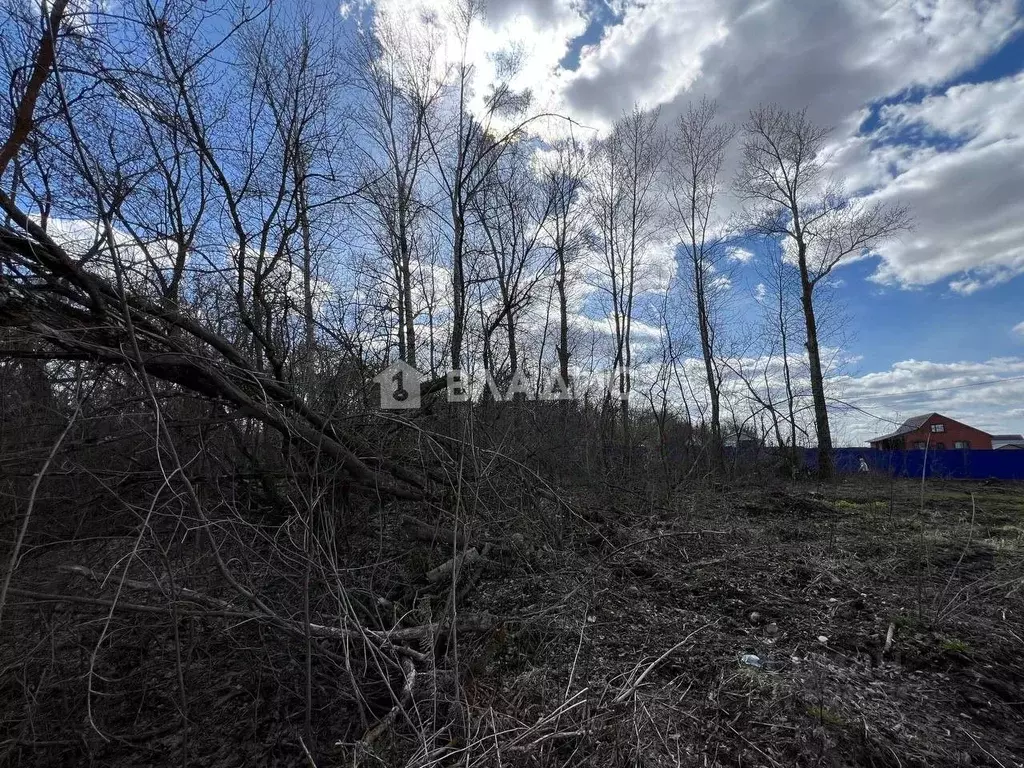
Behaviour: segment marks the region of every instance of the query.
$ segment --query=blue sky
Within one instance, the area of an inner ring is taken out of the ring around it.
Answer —
[[[774,102],[788,109],[807,108],[812,120],[834,128],[829,149],[831,170],[860,196],[906,204],[916,224],[914,230],[881,248],[872,257],[841,266],[834,274],[847,319],[843,397],[868,404],[879,420],[854,412],[837,414],[843,441],[855,444],[887,429],[890,420],[936,409],[990,431],[1024,431],[1024,381],[995,386],[976,385],[1024,374],[1024,0],[830,0],[812,3],[781,0],[490,0],[471,54],[485,78],[490,53],[515,47],[525,63],[517,86],[532,89],[539,109],[571,116],[579,124],[601,132],[632,106],[658,107],[667,125],[692,102],[706,96],[717,101],[722,119],[738,125],[758,103]],[[757,264],[743,265],[733,287],[737,306],[753,313]],[[377,0],[376,12],[413,17],[409,0]],[[723,217],[739,207],[738,201],[725,199]],[[436,9],[433,0],[414,0]]]
[[[600,0],[587,0],[587,24],[584,32],[570,41],[566,54],[559,62],[560,66],[567,70],[576,70],[579,66],[580,56],[582,48],[599,44],[606,28],[621,22],[622,14]]]
[[[912,289],[880,286],[870,281],[874,268],[870,262],[860,262],[841,269],[839,275],[843,281],[842,294],[855,338],[851,340],[853,351],[861,357],[856,367],[864,371],[881,370],[900,360],[912,357],[947,363],[970,357],[979,360],[1024,353],[1024,340],[1011,329],[1020,321],[1024,281],[1019,277],[988,290],[964,295],[942,285],[928,285]]]

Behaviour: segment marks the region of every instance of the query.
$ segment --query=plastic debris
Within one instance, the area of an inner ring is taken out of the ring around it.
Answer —
[[[751,654],[744,654],[740,659],[743,664],[756,668],[762,668],[762,660],[757,655]]]
[[[823,644],[827,644],[829,639],[827,636],[823,635],[819,635],[817,638],[818,641]]]

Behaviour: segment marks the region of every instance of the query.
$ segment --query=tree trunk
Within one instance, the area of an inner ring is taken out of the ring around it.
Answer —
[[[799,263],[801,278],[801,298],[806,324],[807,340],[806,345],[808,354],[818,447],[818,474],[821,479],[828,480],[834,476],[831,436],[824,387],[813,302],[813,290],[814,286],[809,277],[806,262],[806,245],[798,244]]]
[[[414,323],[415,314],[413,309],[412,292],[412,279],[411,258],[407,218],[409,209],[408,196],[403,183],[399,188],[398,232],[399,236],[400,282],[399,310],[400,316],[400,332],[404,331],[405,360],[410,366],[416,367],[416,341]]]
[[[465,307],[465,283],[463,257],[464,223],[461,215],[457,210],[453,210],[454,235],[453,240],[453,269],[452,273],[453,289],[453,313],[451,339],[451,359],[453,369],[460,370],[464,329]]]
[[[559,370],[562,385],[569,386],[568,320],[566,281],[566,268],[564,246],[558,249],[557,255],[558,261],[558,274],[556,278],[559,300],[559,342],[557,350],[559,362]]]
[[[722,445],[720,419],[720,395],[714,367],[710,322],[708,313],[703,271],[704,267],[703,260],[697,256],[697,244],[694,240],[691,245],[693,249],[694,273],[699,328],[711,409],[711,433],[713,455],[712,460],[716,467],[722,462]]]
[[[518,355],[515,322],[513,314],[510,307],[507,313],[506,322],[506,328],[508,340],[510,369],[512,375],[515,376],[518,370]]]
[[[303,322],[304,328],[303,351],[304,364],[307,368],[307,372],[311,372],[313,367],[312,358],[315,342],[316,323],[314,306],[312,239],[308,205],[306,199],[305,180],[297,164],[296,173],[298,216],[302,250],[301,263],[303,290]]]

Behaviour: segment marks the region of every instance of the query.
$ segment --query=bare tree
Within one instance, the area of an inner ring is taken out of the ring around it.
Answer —
[[[781,246],[772,239],[763,244],[765,252],[758,262],[758,274],[761,279],[754,297],[762,308],[762,322],[753,326],[744,334],[739,334],[737,350],[726,359],[726,365],[744,387],[740,394],[747,399],[751,409],[766,428],[769,420],[774,439],[794,472],[799,468],[798,433],[808,435],[797,415],[806,410],[806,393],[800,389],[797,379],[806,380],[804,358],[795,359],[793,348],[800,320],[800,287],[795,266],[786,263]]]
[[[298,50],[291,74],[276,70],[270,54],[284,42],[276,18],[243,17],[230,34],[240,53],[238,65],[213,74],[208,58],[209,44],[201,34],[206,15],[185,6],[138,0],[145,43],[145,68],[136,72],[125,105],[153,103],[162,121],[173,126],[200,158],[223,211],[217,234],[228,245],[225,264],[213,263],[225,280],[221,288],[232,296],[238,343],[251,354],[255,367],[283,381],[287,376],[286,321],[291,303],[288,293],[290,241],[300,230],[296,208],[296,144],[293,133],[308,117],[295,78],[305,77],[314,62]]]
[[[909,226],[909,215],[904,207],[859,199],[845,194],[842,183],[828,177],[823,152],[829,131],[813,124],[804,111],[792,113],[771,105],[754,109],[744,127],[743,158],[735,183],[736,191],[746,201],[751,227],[764,235],[782,239],[798,267],[818,446],[819,472],[823,479],[834,475],[831,437],[814,300],[815,287],[845,258],[859,255]]]
[[[504,155],[501,162],[482,189],[474,208],[491,257],[492,277],[497,289],[497,309],[487,321],[484,330],[485,354],[490,358],[490,336],[500,324],[505,330],[509,368],[513,374],[520,372],[520,351],[517,339],[517,330],[520,317],[533,301],[536,288],[545,271],[539,261],[541,238],[553,201],[542,196],[537,179],[531,171],[526,149],[513,146]]]
[[[591,240],[583,202],[587,171],[585,151],[575,139],[556,141],[542,171],[542,181],[550,210],[545,225],[553,252],[559,326],[556,350],[561,380],[566,386],[570,386],[569,303],[573,265]]]
[[[374,225],[381,230],[380,247],[389,259],[397,296],[398,356],[415,367],[417,358],[415,288],[416,232],[426,208],[418,189],[430,151],[427,139],[428,118],[441,92],[441,85],[434,76],[436,38],[430,35],[417,50],[410,50],[409,43],[388,19],[379,19],[372,33],[364,33],[357,42],[357,58],[354,63],[360,86],[367,99],[358,123],[366,139],[363,196],[369,204]]]
[[[39,41],[34,50],[28,77],[20,91],[12,94],[15,99],[15,106],[11,111],[9,132],[0,148],[0,178],[15,157],[32,132],[37,102],[54,66],[58,39],[65,16],[68,0],[56,0],[48,10],[46,5],[41,6],[42,12],[38,18],[40,29]]]
[[[765,289],[763,304],[768,338],[772,339],[773,345],[777,342],[781,358],[786,412],[789,430],[788,443],[795,459],[798,442],[797,438],[798,424],[796,416],[796,391],[792,369],[791,358],[795,339],[794,325],[799,313],[800,286],[785,261],[782,249],[777,244],[768,252],[768,257],[760,267]],[[787,444],[782,439],[781,429],[777,429],[780,446]]]
[[[632,325],[638,285],[647,251],[655,242],[657,233],[658,197],[656,185],[662,159],[663,145],[657,126],[659,113],[635,109],[619,120],[608,137],[595,144],[592,161],[593,172],[589,198],[595,229],[598,234],[601,262],[601,287],[610,300],[610,313],[613,324],[613,354],[612,367],[618,376],[623,426],[628,438],[628,396],[630,388],[629,368],[632,362]]]
[[[531,94],[514,92],[507,83],[519,63],[512,57],[497,57],[499,83],[492,84],[477,113],[472,110],[474,69],[469,58],[470,31],[474,20],[482,12],[477,0],[466,0],[456,6],[454,23],[461,44],[460,59],[452,66],[448,88],[451,103],[446,120],[435,120],[429,127],[427,138],[435,161],[437,181],[442,190],[450,227],[452,307],[450,352],[452,368],[462,368],[471,285],[470,268],[469,230],[476,198],[504,153],[515,140],[521,136],[525,125],[531,121],[519,119],[529,104]]]
[[[711,436],[715,455],[720,458],[722,440],[720,418],[720,390],[722,377],[717,355],[721,328],[720,317],[726,248],[716,212],[721,183],[720,177],[727,147],[734,133],[733,127],[717,122],[715,103],[704,100],[698,106],[691,105],[678,120],[669,141],[667,198],[676,235],[686,254],[688,266],[688,280],[684,282],[690,289],[702,351],[711,410]]]

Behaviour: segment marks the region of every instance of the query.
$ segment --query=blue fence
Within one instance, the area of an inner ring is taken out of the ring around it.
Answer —
[[[841,448],[834,451],[837,472],[852,473],[859,471],[860,460],[863,456],[871,471],[900,476],[921,477],[927,459],[926,477],[981,479],[1024,480],[1024,450],[941,450],[881,451],[864,448]],[[817,455],[815,450],[809,448],[805,453],[805,464],[812,468],[817,466]]]

